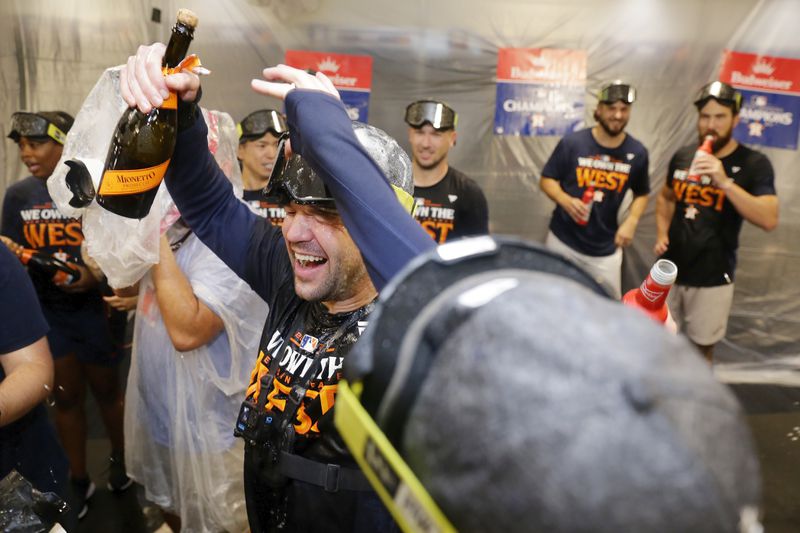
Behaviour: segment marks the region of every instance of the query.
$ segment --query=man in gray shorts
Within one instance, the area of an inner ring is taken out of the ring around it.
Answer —
[[[769,232],[778,224],[778,202],[774,185],[774,174],[771,164],[765,155],[738,143],[731,135],[738,122],[742,99],[741,94],[729,85],[716,81],[703,87],[694,103],[698,110],[698,145],[708,134],[714,137],[711,155],[697,150],[697,143],[677,150],[670,162],[666,182],[657,199],[657,240],[654,252],[678,265],[678,280],[670,295],[670,309],[679,327],[711,363],[714,345],[724,337],[733,297],[738,237],[744,219]]]

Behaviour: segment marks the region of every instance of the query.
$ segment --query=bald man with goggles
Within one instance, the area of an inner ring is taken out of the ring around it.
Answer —
[[[457,115],[453,109],[443,102],[432,100],[420,100],[407,105],[404,121],[409,125],[408,133],[412,156],[415,194],[417,203],[416,218],[431,237],[439,244],[457,238],[488,233],[488,208],[486,198],[476,182],[448,164],[449,150],[456,145]]]

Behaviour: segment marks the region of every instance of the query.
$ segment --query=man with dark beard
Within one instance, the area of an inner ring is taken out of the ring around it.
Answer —
[[[597,125],[565,136],[558,144],[542,171],[540,188],[557,204],[552,216],[545,245],[577,262],[605,284],[618,299],[621,295],[621,275],[622,249],[631,243],[640,218],[646,207],[649,193],[648,151],[640,142],[624,131],[630,115],[630,108],[636,97],[636,90],[619,80],[604,86],[600,91],[594,115]],[[620,216],[623,201],[629,189],[634,197],[627,216]],[[588,188],[588,197],[594,197],[590,205],[581,200]]]
[[[456,131],[457,113],[443,102],[431,100],[422,100],[411,103],[406,110],[405,120],[409,127],[409,140],[411,148],[416,205],[415,216],[429,235],[439,244],[457,238],[488,233],[488,210],[486,198],[477,183],[459,171],[449,166],[448,159],[449,150],[456,145]]]
[[[703,87],[694,103],[698,110],[698,134],[701,141],[708,135],[714,136],[711,154],[698,151],[695,144],[680,149],[671,159],[665,184],[657,199],[656,217],[657,239],[654,252],[678,264],[677,285],[671,290],[669,305],[679,327],[711,363],[714,344],[724,337],[734,291],[734,276],[739,233],[744,219],[769,232],[778,224],[778,202],[775,189],[773,168],[765,155],[738,143],[731,135],[738,121],[742,95],[728,84],[716,81]],[[690,165],[701,177],[698,183],[688,179]]]

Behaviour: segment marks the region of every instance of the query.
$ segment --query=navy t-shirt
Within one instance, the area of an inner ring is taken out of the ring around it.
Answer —
[[[67,217],[60,212],[50,196],[44,179],[30,176],[8,187],[3,201],[1,233],[22,246],[55,256],[62,260],[77,264],[83,264],[80,252],[80,247],[83,237],[80,220]],[[67,293],[56,286],[51,280],[51,276],[29,268],[29,272],[41,304],[49,310],[73,312],[88,308],[102,312],[102,301],[100,295],[96,290],[73,294]]]
[[[672,188],[676,197],[675,209],[669,230],[669,246],[663,257],[672,260],[678,267],[677,284],[700,287],[723,285],[734,281],[739,233],[744,219],[727,199],[724,191],[715,186],[707,176],[701,177],[700,183],[687,182],[688,170],[698,146],[690,145],[681,149],[674,155],[669,164],[666,185]],[[738,185],[754,196],[776,195],[773,168],[765,155],[740,144],[733,152],[721,160],[726,173]]]
[[[556,206],[551,219],[550,230],[562,241],[578,252],[591,256],[606,256],[615,253],[614,238],[618,228],[618,212],[626,191],[630,189],[635,197],[648,194],[650,190],[648,173],[649,159],[647,149],[637,140],[627,133],[622,144],[616,148],[606,148],[597,143],[591,132],[591,127],[563,137],[542,170],[542,177],[556,179],[564,191],[571,196],[581,198],[585,189],[592,183],[596,189],[589,223],[585,226],[578,225],[560,206]]]
[[[45,492],[55,492],[63,497],[66,493],[67,460],[58,442],[43,405],[39,404],[21,418],[6,426],[0,427],[0,478],[4,477],[15,468],[39,490]],[[8,354],[30,345],[47,335],[48,327],[38,303],[35,292],[30,280],[16,257],[4,246],[0,245],[0,361]],[[5,372],[0,364],[0,383],[5,379]]]

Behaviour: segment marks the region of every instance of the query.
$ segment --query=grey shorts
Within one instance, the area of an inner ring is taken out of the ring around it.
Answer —
[[[732,304],[734,292],[734,284],[728,284],[714,287],[692,287],[676,285],[671,289],[668,299],[670,311],[680,331],[696,344],[702,346],[712,346],[725,336],[728,318]]]

